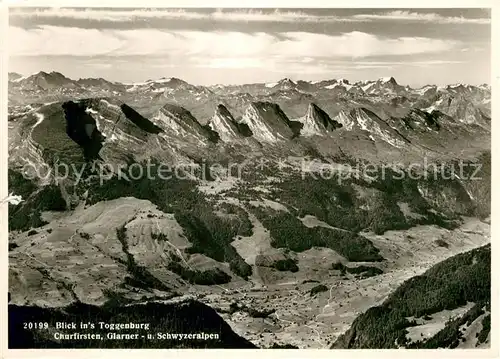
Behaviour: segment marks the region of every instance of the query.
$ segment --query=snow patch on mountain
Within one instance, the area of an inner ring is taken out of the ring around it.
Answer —
[[[99,120],[102,117],[99,112],[95,110],[90,107],[87,107],[85,110],[86,113],[94,116],[92,116],[96,124],[96,127],[98,131],[102,133],[102,127]]]
[[[362,90],[366,93],[375,86],[375,83],[371,82],[361,87]]]
[[[339,123],[343,125],[343,128],[349,131],[353,130],[355,125],[355,122],[353,118],[347,113],[343,110],[336,115],[334,119],[334,120]]]
[[[403,147],[405,143],[403,141],[396,138],[391,134],[387,128],[383,129],[379,123],[368,115],[366,111],[358,108],[354,110],[354,117],[358,124],[361,129],[371,133],[371,134],[375,135],[384,141],[395,147],[399,148]]]
[[[430,91],[436,90],[437,88],[436,86],[432,85],[427,85],[423,87],[422,88],[413,90],[414,93],[419,95],[423,95]]]
[[[430,113],[435,110],[439,109],[439,106],[443,103],[443,99],[440,99],[430,106],[426,108],[422,109],[422,110]]]
[[[397,134],[390,126],[386,124],[381,119],[371,118],[376,114],[369,115],[364,108],[356,108],[348,114],[343,110],[333,119],[342,124],[344,129],[351,131],[358,129],[369,133],[369,138],[374,141],[376,137],[393,146],[399,148],[403,147],[406,143],[402,140],[397,138]]]
[[[85,110],[86,113],[93,115],[97,115],[98,113],[99,112],[89,107],[88,106]]]
[[[37,120],[32,129],[31,134],[35,128],[43,122],[45,118],[43,114],[39,113],[34,113],[34,114],[37,119]]]
[[[108,101],[104,99],[102,99],[101,98],[100,103],[106,105],[104,106],[109,107],[121,112],[121,110],[119,106],[111,103]]]
[[[151,82],[162,83],[168,83],[172,81],[172,78],[161,78],[155,81],[151,81]]]
[[[29,76],[23,76],[13,80],[11,82],[15,83],[19,83],[25,80],[31,76],[31,75]]]

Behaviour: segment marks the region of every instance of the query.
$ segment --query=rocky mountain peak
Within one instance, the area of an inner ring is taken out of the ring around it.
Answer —
[[[279,81],[275,87],[279,87],[281,89],[291,89],[296,87],[297,85],[297,83],[292,80],[288,78],[284,78]]]
[[[304,125],[301,131],[301,134],[306,136],[315,135],[322,135],[325,131],[332,131],[341,127],[342,127],[342,124],[330,118],[330,116],[323,110],[319,106],[314,103],[310,103],[306,114],[302,120],[303,125]]]
[[[248,107],[244,114],[241,122],[247,125],[255,138],[260,142],[269,143],[274,143],[292,138],[300,132],[300,128],[296,127],[298,123],[289,120],[285,113],[281,109],[279,105],[269,102],[252,102]]]
[[[216,109],[215,113],[209,122],[208,126],[219,135],[220,139],[224,142],[230,142],[242,137],[240,133],[236,122],[232,115],[227,108],[223,104],[219,104]]]
[[[191,112],[180,106],[174,104],[168,103],[159,110],[155,117],[155,121],[165,132],[168,136],[177,138],[184,141],[189,140],[192,142],[200,144],[206,144],[209,142],[217,142],[218,138],[211,128],[209,127],[201,125]]]
[[[16,80],[23,77],[22,76],[22,75],[18,73],[14,72],[9,72],[8,75],[8,81],[12,81]]]
[[[380,82],[385,84],[398,85],[398,84],[394,77],[390,76],[392,77],[384,77],[379,79]]]

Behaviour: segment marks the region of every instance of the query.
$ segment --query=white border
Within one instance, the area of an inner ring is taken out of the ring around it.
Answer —
[[[8,86],[8,68],[7,64],[8,58],[8,40],[6,34],[8,30],[8,11],[4,6],[0,6],[0,106],[0,201],[8,196],[7,179],[8,147],[7,102]],[[3,270],[0,271],[0,358],[4,356],[4,348],[7,348],[7,336],[2,334],[7,332],[7,315],[8,269],[8,206],[0,204],[0,244],[0,261]]]
[[[498,107],[499,94],[498,87],[500,79],[500,59],[498,48],[500,37],[500,12],[499,1],[491,0],[440,0],[406,0],[403,5],[401,0],[380,0],[376,3],[372,0],[342,0],[332,3],[325,0],[292,1],[288,0],[245,0],[236,2],[232,0],[217,0],[209,1],[197,0],[173,1],[151,0],[134,1],[92,0],[83,1],[69,0],[16,0],[7,0],[2,4],[0,0],[0,169],[0,198],[7,196],[7,156],[8,152],[7,125],[7,82],[8,40],[7,36],[8,22],[7,7],[110,7],[129,8],[133,7],[172,8],[352,8],[492,8],[492,58],[491,62],[492,110],[492,184],[496,184],[500,178],[499,170],[496,165],[496,153],[498,145],[495,140],[500,126],[496,119],[500,111]],[[133,357],[163,358],[198,357],[220,359],[222,356],[248,358],[256,357],[297,358],[358,358],[366,356],[385,358],[393,356],[409,358],[421,358],[423,354],[428,358],[499,358],[499,319],[498,310],[499,288],[497,278],[492,275],[492,312],[491,349],[426,350],[424,354],[417,350],[333,350],[323,349],[277,350],[258,349],[254,350],[233,350],[229,349],[217,350],[145,350],[113,349],[99,350],[95,349],[77,350],[7,350],[7,300],[8,254],[7,205],[0,206],[0,256],[3,269],[0,273],[0,358],[66,358],[70,356],[74,358],[114,358],[119,356],[123,359]],[[500,211],[499,190],[492,186],[492,274],[499,272],[498,262],[499,256],[497,245],[493,243],[497,233],[497,220]]]
[[[492,8],[496,2],[495,0],[422,0],[418,1],[414,0],[406,0],[404,3],[400,0],[380,0],[376,2],[372,0],[338,0],[334,2],[323,0],[309,0],[305,1],[291,0],[241,0],[237,2],[230,0],[214,0],[210,1],[196,0],[145,0],[141,1],[127,0],[118,1],[114,0],[19,0],[5,0],[5,4],[11,7],[100,7],[135,8],[142,8],[146,7],[155,8],[274,8],[363,8],[367,9],[378,8],[394,8],[399,9],[406,8],[410,9],[421,8]]]

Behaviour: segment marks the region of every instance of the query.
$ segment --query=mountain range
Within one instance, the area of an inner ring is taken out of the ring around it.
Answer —
[[[488,85],[425,86],[417,89],[401,85],[392,77],[354,83],[341,78],[314,82],[283,79],[275,83],[197,86],[173,77],[130,84],[117,83],[100,78],[72,80],[57,72],[40,72],[30,76],[9,73],[9,191],[23,199],[19,204],[9,204],[9,300],[12,329],[34,346],[61,347],[53,338],[29,335],[18,326],[27,314],[42,320],[53,314],[62,318],[86,318],[75,313],[75,307],[109,318],[134,317],[134,308],[146,305],[180,314],[154,320],[159,329],[180,330],[194,322],[200,331],[218,331],[225,337],[218,342],[192,343],[191,347],[340,347],[345,348],[430,347],[483,346],[488,343],[487,267],[475,265],[474,258],[488,257],[491,180],[491,91]],[[416,305],[403,294],[412,289],[430,298],[457,295],[457,299]],[[425,276],[459,278],[449,286],[429,286]],[[456,317],[469,336],[460,336],[446,323]],[[213,318],[215,324],[207,326],[189,316],[193,309],[197,318]],[[473,276],[482,278],[475,287],[460,288],[460,281],[470,283]],[[135,175],[133,170],[147,165],[153,176]],[[385,329],[373,324],[376,318],[392,321]],[[173,175],[162,179],[159,174],[165,164]],[[391,318],[386,309],[397,305],[397,317]],[[71,170],[68,176],[58,177],[62,165]],[[467,268],[467,278],[455,273],[456,268]],[[430,324],[441,330],[425,333]],[[449,332],[456,340],[441,339]],[[460,321],[466,313],[472,320]],[[114,347],[110,342],[96,347]]]
[[[393,77],[351,84],[346,80],[333,80],[316,82],[294,81],[286,78],[276,83],[230,86],[195,86],[175,78],[165,78],[132,84],[113,83],[100,78],[72,80],[57,72],[41,72],[24,78],[11,73],[9,84],[10,117],[25,113],[27,107],[36,105],[42,114],[57,103],[73,100],[89,101],[99,107],[99,103],[111,103],[115,106],[126,106],[155,125],[163,128],[179,126],[174,132],[192,138],[192,144],[214,142],[214,131],[221,143],[247,143],[251,137],[254,144],[264,146],[293,140],[293,147],[311,147],[310,141],[321,142],[313,145],[321,154],[334,155],[339,146],[349,150],[355,140],[351,136],[356,133],[355,157],[359,157],[359,147],[364,148],[364,155],[393,152],[408,154],[427,152],[432,154],[455,150],[454,144],[457,140],[461,146],[463,137],[472,142],[481,134],[489,136],[490,120],[489,104],[491,93],[489,87],[462,85],[440,87],[428,85],[418,90],[399,85]],[[328,145],[323,137],[333,137],[337,138]],[[105,133],[105,138],[113,138],[117,134]],[[86,111],[97,111],[87,105]],[[107,121],[106,115],[101,121]]]

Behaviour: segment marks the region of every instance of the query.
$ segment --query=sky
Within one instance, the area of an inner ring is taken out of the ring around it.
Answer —
[[[273,82],[286,77],[295,80],[317,80],[344,78],[354,82],[392,76],[401,84],[415,86],[463,83],[475,84],[490,83],[491,35],[491,15],[489,9],[240,9],[53,8],[9,8],[9,71],[27,75],[41,71],[58,71],[71,78],[100,77],[125,83],[137,82],[164,77],[177,77],[194,84],[204,85]]]

